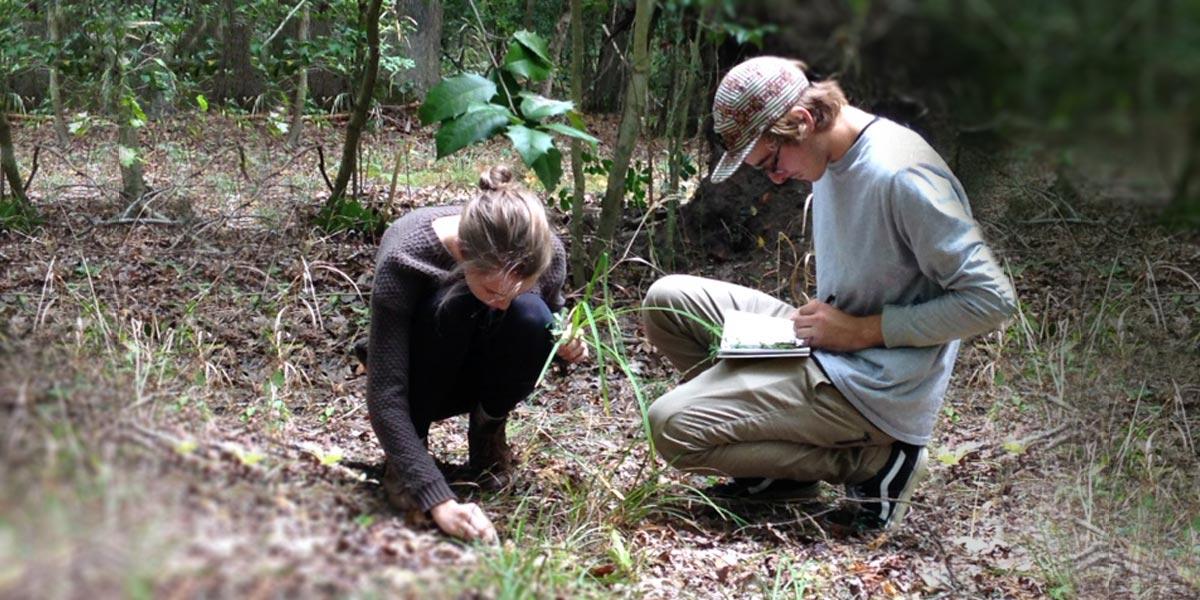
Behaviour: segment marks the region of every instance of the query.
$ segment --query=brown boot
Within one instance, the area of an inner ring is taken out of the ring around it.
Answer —
[[[504,487],[511,481],[511,473],[515,460],[506,440],[507,416],[498,418],[487,415],[479,406],[470,415],[468,436],[469,448],[469,465],[478,475],[477,481],[483,490],[494,491]]]

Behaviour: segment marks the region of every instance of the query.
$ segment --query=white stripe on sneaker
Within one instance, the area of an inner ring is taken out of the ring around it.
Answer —
[[[897,460],[893,463],[892,467],[881,483],[880,504],[880,520],[886,522],[890,512],[890,504],[889,493],[890,485],[892,481],[905,462],[906,456],[905,452],[901,448]]]
[[[751,494],[757,494],[768,488],[775,480],[771,478],[764,478],[762,482],[759,484],[748,488],[748,492]]]

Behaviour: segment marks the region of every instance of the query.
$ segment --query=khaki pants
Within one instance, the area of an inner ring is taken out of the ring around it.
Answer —
[[[657,451],[673,466],[691,472],[717,474],[734,477],[763,477],[838,483],[859,483],[875,475],[884,465],[895,440],[875,427],[843,397],[812,358],[733,359],[713,360],[711,349],[719,343],[718,336],[685,313],[718,325],[723,322],[723,311],[730,309],[787,317],[794,308],[762,292],[724,282],[683,275],[670,275],[655,282],[646,294],[643,317],[650,341],[682,372],[685,382],[650,405],[649,420]]]

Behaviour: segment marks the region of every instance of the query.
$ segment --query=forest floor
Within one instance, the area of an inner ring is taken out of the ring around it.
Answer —
[[[0,597],[278,597],[300,595],[371,597],[837,597],[1196,597],[1200,591],[1200,236],[1165,229],[1154,218],[1166,188],[1130,169],[1051,169],[1041,153],[1013,145],[972,154],[970,189],[976,216],[1019,290],[1021,312],[1004,330],[964,343],[931,448],[932,477],[918,491],[905,526],[893,533],[864,532],[847,525],[848,503],[832,486],[813,504],[749,508],[712,505],[694,491],[716,480],[674,472],[649,455],[633,379],[595,362],[548,374],[544,387],[511,418],[508,435],[522,462],[513,486],[496,494],[470,494],[494,518],[503,541],[497,546],[464,545],[438,534],[426,520],[389,510],[375,476],[382,458],[367,418],[362,377],[348,349],[366,330],[375,242],[349,234],[324,235],[307,221],[326,193],[313,152],[292,153],[258,121],[210,115],[180,118],[150,127],[146,172],[156,195],[151,209],[173,223],[115,222],[122,208],[111,132],[98,127],[62,151],[43,150],[31,191],[46,221],[35,233],[0,236]],[[384,203],[396,151],[407,156],[393,210],[464,201],[481,164],[516,159],[500,145],[483,147],[434,164],[430,131],[406,129],[403,119],[365,142],[365,188]],[[697,256],[690,271],[779,293],[792,264],[769,246],[717,265]],[[647,402],[670,387],[674,376],[630,319],[623,322],[629,368]],[[655,273],[642,262],[625,261],[611,273],[610,300],[614,308],[635,307]],[[465,421],[454,419],[434,426],[430,445],[445,461],[465,461]],[[27,121],[16,128],[19,158],[27,163],[35,142],[50,147],[50,129]],[[324,126],[308,134],[335,157],[341,129]]]

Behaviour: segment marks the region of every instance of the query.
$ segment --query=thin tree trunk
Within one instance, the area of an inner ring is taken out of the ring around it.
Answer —
[[[555,35],[551,45],[551,58],[552,64],[558,65],[567,35],[568,25],[572,18],[572,13],[566,13],[558,20],[555,30]],[[542,84],[541,94],[548,97],[552,95],[555,78],[550,76]],[[582,100],[576,100],[576,107],[582,107]],[[572,75],[574,78],[574,70]],[[580,77],[582,80],[582,73]]]
[[[583,286],[588,280],[587,266],[591,261],[584,233],[585,176],[583,168],[582,149],[582,140],[571,139],[571,160],[574,188],[571,224],[572,247],[571,254],[571,268],[574,285],[578,287]],[[582,28],[582,0],[570,0],[571,72],[571,98],[577,107],[582,107],[583,93],[584,38]]]
[[[308,65],[302,63],[296,76],[296,87],[293,101],[291,122],[287,144],[293,148],[300,143],[302,135],[303,121],[306,99],[308,92]],[[302,45],[308,41],[310,29],[310,10],[306,3],[302,10],[297,37],[297,41]]]
[[[124,50],[123,27],[119,30],[114,22],[108,39],[109,47],[105,49],[108,59],[109,98],[107,98],[111,113],[116,115],[118,123],[118,160],[122,182],[122,195],[132,203],[125,211],[126,216],[132,212],[135,217],[140,210],[140,204],[146,188],[143,176],[141,153],[137,130],[132,123],[134,116],[132,108],[125,98],[126,94],[132,95],[132,88],[127,84],[126,77],[120,58]],[[121,17],[113,15],[114,20]]]
[[[357,163],[357,148],[365,125],[377,78],[379,59],[379,19],[381,8],[381,0],[371,0],[367,10],[366,19],[368,54],[357,94],[351,119],[348,125],[343,149],[342,158],[329,201],[330,205],[341,200],[351,177],[354,173]]]
[[[125,212],[133,212],[135,217],[140,210],[140,204],[146,190],[143,171],[140,143],[137,129],[129,123],[132,116],[131,111],[124,109],[119,112],[118,139],[119,146],[132,152],[132,160],[123,160],[120,167],[122,182],[122,194],[133,203],[131,207],[138,207]]]
[[[700,67],[700,38],[702,30],[698,23],[694,38],[690,41],[688,50],[689,56],[687,63],[683,70],[682,94],[676,106],[670,142],[671,146],[668,189],[669,196],[665,238],[664,262],[668,269],[674,269],[679,201],[678,193],[684,155],[683,142],[687,135],[689,115],[694,91],[697,71]]]
[[[641,129],[641,120],[645,109],[648,73],[650,68],[650,60],[648,51],[649,27],[654,7],[654,0],[637,0],[632,47],[632,71],[627,89],[623,114],[608,179],[598,230],[598,240],[607,246],[612,243],[621,214],[624,201],[626,173]]]
[[[0,167],[3,171],[4,177],[18,203],[26,210],[29,206],[29,201],[24,192],[24,185],[21,178],[16,160],[10,125],[5,111],[0,108]]]
[[[533,17],[535,10],[536,3],[535,0],[526,0],[525,5],[525,13],[523,23],[523,28],[526,30],[533,31]]]
[[[1200,225],[1200,117],[1192,117],[1187,144],[1187,148],[1183,166],[1176,180],[1172,196],[1169,212],[1171,216],[1182,220],[1184,224],[1195,227]]]
[[[54,119],[54,128],[59,146],[67,146],[70,141],[69,133],[66,125],[64,108],[61,96],[58,67],[57,57],[49,63],[49,92]],[[53,49],[60,49],[60,37],[58,28],[61,12],[60,0],[54,0],[48,7],[46,12],[47,18],[48,41]]]

